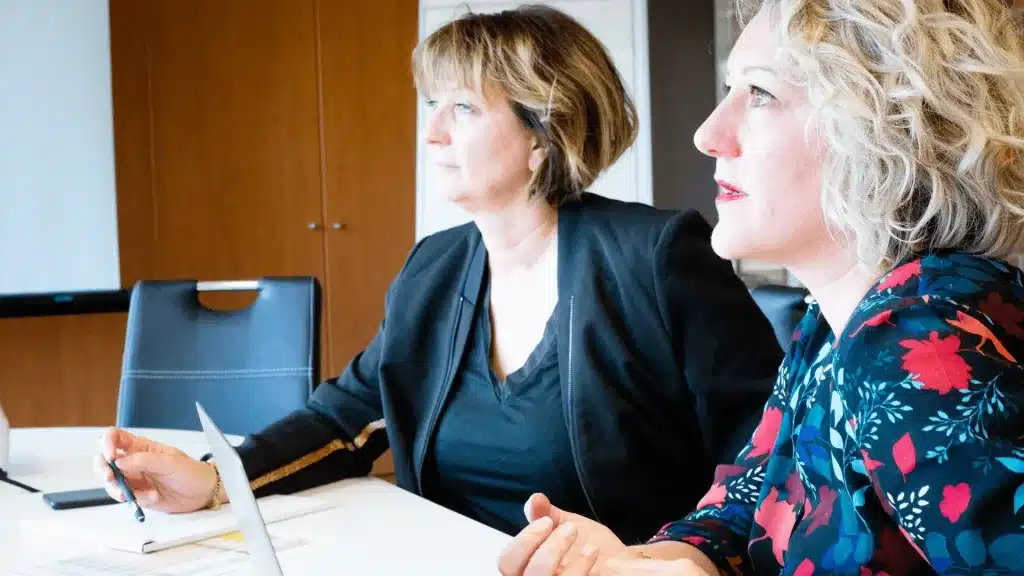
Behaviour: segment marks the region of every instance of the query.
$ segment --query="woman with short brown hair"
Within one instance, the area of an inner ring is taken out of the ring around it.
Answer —
[[[710,226],[696,213],[679,214],[590,195],[584,190],[632,144],[637,129],[634,108],[605,49],[586,29],[565,14],[548,7],[523,7],[496,14],[467,14],[433,33],[414,51],[415,78],[429,108],[424,134],[432,170],[447,198],[472,215],[473,222],[426,237],[412,251],[386,298],[386,319],[374,340],[341,374],[317,387],[307,407],[248,439],[239,450],[257,494],[294,491],[368,472],[374,460],[390,445],[400,486],[502,531],[514,533],[528,523],[521,505],[532,492],[544,491],[557,505],[604,522],[628,542],[654,531],[666,515],[681,514],[696,504],[719,459],[733,457],[752,429],[782,356],[771,328],[728,263],[710,250]],[[214,493],[217,469],[116,430],[105,437],[103,456],[117,459],[144,506],[176,511],[195,510],[227,496]],[[146,474],[157,467],[184,472],[177,475]],[[135,453],[160,450],[158,459]]]

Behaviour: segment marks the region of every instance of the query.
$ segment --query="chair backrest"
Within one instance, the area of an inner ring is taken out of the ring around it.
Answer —
[[[784,352],[788,350],[794,333],[797,326],[807,310],[807,299],[809,292],[803,288],[778,285],[760,285],[751,289],[752,297],[773,326],[776,336]]]
[[[304,406],[319,378],[320,287],[314,277],[280,277],[245,283],[207,283],[192,281],[139,281],[132,290],[117,412],[117,426],[201,430],[195,407],[198,400],[227,434],[247,435],[258,431],[291,412]],[[242,287],[257,290],[256,300],[246,308],[227,311],[213,310],[199,303],[200,290],[236,290]]]

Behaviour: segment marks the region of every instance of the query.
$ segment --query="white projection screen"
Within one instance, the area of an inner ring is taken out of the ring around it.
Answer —
[[[116,209],[108,0],[0,0],[0,296],[115,290],[120,288]]]

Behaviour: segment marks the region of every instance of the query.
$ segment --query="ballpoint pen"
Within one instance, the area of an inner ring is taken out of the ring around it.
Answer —
[[[129,506],[133,511],[136,519],[140,522],[145,522],[145,517],[144,512],[139,505],[133,492],[129,486],[122,472],[113,461],[107,461],[108,465],[111,469]]]

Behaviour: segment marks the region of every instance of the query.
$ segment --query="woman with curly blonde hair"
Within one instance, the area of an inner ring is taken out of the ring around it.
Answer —
[[[543,497],[533,496],[527,508],[534,520],[507,549],[499,562],[503,574],[667,573],[810,574],[1024,573],[1024,416],[1024,274],[1003,261],[1018,244],[1024,228],[1024,70],[1019,24],[1000,0],[765,0],[741,2],[741,15],[752,16],[732,52],[728,67],[729,93],[695,134],[695,145],[717,161],[719,223],[713,234],[713,247],[720,256],[779,261],[808,287],[815,299],[795,334],[758,428],[733,464],[719,467],[711,489],[693,513],[667,525],[646,545],[628,547],[599,525],[552,507]]]

